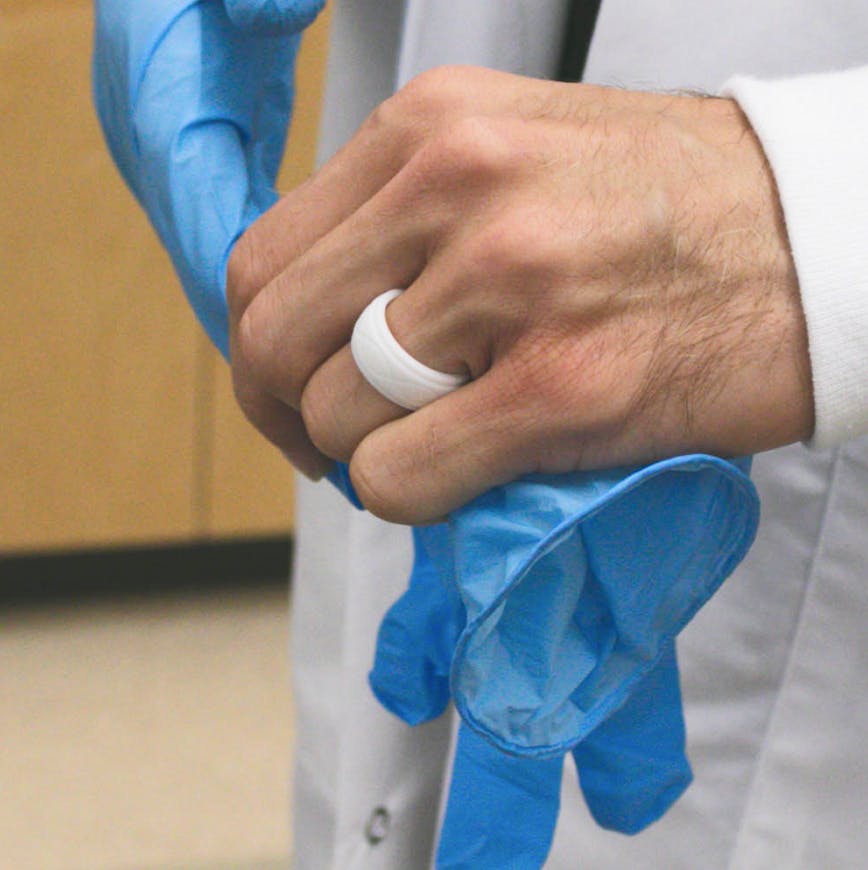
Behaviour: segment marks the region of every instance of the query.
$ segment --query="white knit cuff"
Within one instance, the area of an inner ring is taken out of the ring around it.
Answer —
[[[813,383],[816,424],[810,445],[820,447],[832,446],[868,433],[868,66],[850,70],[766,81],[740,76],[729,79],[720,93],[735,98],[752,124],[769,160],[777,183],[798,278],[807,326]]]

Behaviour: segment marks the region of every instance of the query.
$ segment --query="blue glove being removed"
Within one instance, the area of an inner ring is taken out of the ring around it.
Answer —
[[[550,848],[559,811],[563,758],[531,758],[508,755],[461,723],[455,751],[445,817],[440,836],[435,866],[444,870],[484,870],[509,867],[513,870],[535,870],[543,865]],[[636,833],[661,816],[691,782],[691,770],[685,754],[685,737],[674,645],[670,645],[662,660],[634,689],[624,706],[591,732],[572,752],[585,800],[595,819],[604,827],[624,833]]]
[[[192,305],[209,335],[224,355],[228,355],[228,324],[225,297],[225,270],[232,246],[245,229],[276,200],[274,185],[285,142],[292,105],[294,63],[301,30],[315,18],[325,0],[96,0],[96,25],[93,64],[94,93],[97,112],[113,156],[126,181],[149,216],[171,258]]]

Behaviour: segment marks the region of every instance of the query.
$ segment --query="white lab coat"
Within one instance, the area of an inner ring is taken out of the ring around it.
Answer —
[[[683,633],[679,646],[694,783],[672,811],[649,830],[631,839],[599,830],[587,814],[571,771],[565,778],[562,814],[547,869],[658,868],[662,870],[825,870],[868,867],[868,554],[868,438],[834,450],[812,451],[796,445],[758,457],[753,472],[763,500],[763,518],[757,542],[744,564]],[[293,597],[293,654],[298,731],[294,807],[296,870],[420,870],[430,865],[449,743],[449,717],[412,730],[380,709],[366,685],[379,618],[404,587],[412,558],[409,532],[353,510],[328,486],[299,481],[298,544]],[[868,13],[861,0],[730,0],[724,4],[684,0],[603,0],[585,79],[634,87],[717,89],[734,72],[770,76],[868,63]],[[371,108],[414,73],[441,62],[468,62],[542,76],[554,70],[563,22],[563,0],[406,0],[364,0],[344,0],[335,5],[321,153],[327,157],[353,132]]]

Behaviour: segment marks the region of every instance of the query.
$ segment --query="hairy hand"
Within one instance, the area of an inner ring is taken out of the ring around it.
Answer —
[[[419,523],[444,514],[487,489],[529,472],[557,472],[641,462],[695,450],[726,456],[753,453],[810,436],[814,423],[805,329],[794,271],[772,175],[746,119],[731,100],[643,93],[534,80],[475,68],[442,68],[422,75],[377,109],[349,144],[306,184],[284,198],[243,236],[229,264],[233,373],[238,400],[256,426],[310,474],[322,473],[328,456],[347,461],[359,496],[371,511],[393,521]],[[348,345],[354,321],[372,298],[393,286],[408,290],[387,308],[390,328],[409,353],[438,370],[470,373],[468,385],[412,414],[378,395],[357,372]]]

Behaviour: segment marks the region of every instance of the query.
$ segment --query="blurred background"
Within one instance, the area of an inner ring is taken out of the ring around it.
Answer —
[[[109,160],[91,104],[89,69],[92,15],[91,0],[0,0],[0,588],[0,867],[10,870],[272,870],[288,866],[292,720],[288,676],[287,578],[292,548],[292,476],[285,459],[258,438],[235,407],[227,369],[198,327],[156,237]],[[280,187],[288,190],[312,171],[329,22],[324,15],[307,34],[298,66],[298,101]]]

